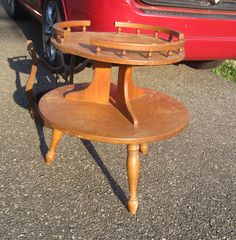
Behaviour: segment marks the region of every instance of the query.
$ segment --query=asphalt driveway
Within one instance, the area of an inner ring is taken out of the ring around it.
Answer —
[[[126,239],[223,239],[236,240],[236,84],[216,76],[208,70],[194,70],[184,65],[139,68],[135,69],[135,79],[137,84],[164,92],[182,101],[190,112],[190,125],[181,135],[166,141],[151,144],[149,154],[145,157],[141,156],[141,168],[139,184],[139,208],[136,216],[132,217],[127,211],[126,206],[128,191],[126,172],[126,146],[84,141],[65,135],[58,147],[56,162],[50,167],[45,165],[43,158],[50,140],[51,130],[35,125],[27,110],[27,103],[23,88],[30,71],[31,61],[26,49],[26,39],[32,39],[40,52],[40,24],[31,19],[19,22],[8,19],[0,0],[0,161],[0,240],[33,239]],[[41,67],[36,79],[41,82],[40,88],[52,86],[51,78]],[[76,76],[76,82],[88,81],[92,75],[89,68]]]

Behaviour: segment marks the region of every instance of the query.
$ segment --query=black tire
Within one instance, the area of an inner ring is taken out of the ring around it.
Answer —
[[[25,10],[20,3],[19,0],[8,0],[6,1],[7,9],[8,13],[11,18],[17,20],[21,19],[25,19],[27,16],[27,14]]]
[[[208,61],[193,61],[185,62],[185,64],[195,69],[211,69],[217,67],[223,63],[225,61],[223,60],[212,60]]]
[[[42,40],[44,55],[44,57],[49,64],[53,67],[57,67],[62,65],[65,66],[70,66],[71,56],[70,54],[63,54],[58,52],[52,45],[50,40],[53,35],[53,25],[57,22],[64,21],[65,17],[61,1],[50,0],[46,0],[44,6],[43,11],[42,32]],[[49,31],[47,31],[47,26],[48,22],[47,15],[47,11],[50,7],[51,8],[55,9],[52,11],[52,17],[50,25]],[[76,57],[75,61],[75,65],[77,65],[85,60],[85,59],[80,57]],[[68,76],[69,72],[67,67],[65,67],[63,71],[65,72],[63,73],[65,78]]]
[[[52,45],[50,41],[50,39],[53,35],[53,24],[64,20],[64,13],[61,6],[60,1],[48,0],[46,0],[44,6],[43,11],[42,32],[42,42],[43,46],[44,56],[47,62],[52,66],[57,66],[58,62],[58,58],[60,58],[61,57],[57,55],[57,51],[56,50]]]

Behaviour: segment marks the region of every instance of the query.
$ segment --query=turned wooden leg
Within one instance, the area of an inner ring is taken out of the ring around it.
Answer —
[[[51,140],[51,143],[50,148],[47,154],[46,155],[46,163],[47,165],[51,165],[54,160],[56,151],[56,148],[62,136],[62,132],[58,131],[57,129],[53,129]]]
[[[128,145],[128,149],[127,166],[128,179],[130,196],[129,195],[128,204],[128,210],[129,210],[131,214],[135,214],[137,210],[138,206],[137,189],[138,184],[139,168],[139,145],[134,145],[136,144],[132,145]]]
[[[148,144],[146,143],[142,143],[140,146],[140,152],[145,155],[147,155],[148,151]]]

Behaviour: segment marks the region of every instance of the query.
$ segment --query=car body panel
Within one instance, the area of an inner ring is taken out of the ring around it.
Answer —
[[[186,42],[185,46],[186,54],[185,60],[211,60],[232,58],[236,58],[236,11],[217,11],[202,9],[196,9],[155,6],[150,6],[138,1],[132,0],[115,0],[111,1],[105,0],[88,0],[84,1],[80,0],[62,0],[61,2],[64,9],[65,20],[91,20],[92,25],[89,30],[94,31],[115,31],[114,25],[114,21],[122,21],[149,24],[165,27],[185,33]],[[27,4],[34,8],[39,15],[42,14],[42,6],[44,1],[24,0],[24,4]]]

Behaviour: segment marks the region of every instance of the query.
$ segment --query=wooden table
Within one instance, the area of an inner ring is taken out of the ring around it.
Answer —
[[[90,140],[128,145],[127,169],[130,195],[128,201],[128,208],[132,215],[136,213],[138,204],[137,191],[139,168],[139,151],[146,154],[148,150],[148,143],[165,139],[175,136],[187,126],[189,117],[186,108],[177,100],[162,93],[149,89],[138,87],[134,85],[132,77],[133,66],[169,64],[183,60],[184,54],[184,38],[181,33],[163,28],[146,25],[116,22],[117,32],[109,33],[89,32],[85,29],[90,25],[90,21],[73,21],[54,24],[55,37],[50,40],[56,48],[61,51],[93,60],[94,75],[91,83],[73,84],[54,89],[42,97],[39,103],[39,111],[41,116],[53,130],[50,148],[46,156],[46,163],[51,164],[55,157],[56,147],[64,133]],[[118,65],[119,70],[117,84],[111,83],[112,64]],[[136,33],[127,33],[121,31],[128,28]],[[149,35],[140,33],[145,30]],[[77,31],[80,26],[83,31]],[[73,60],[71,69],[73,73]]]

